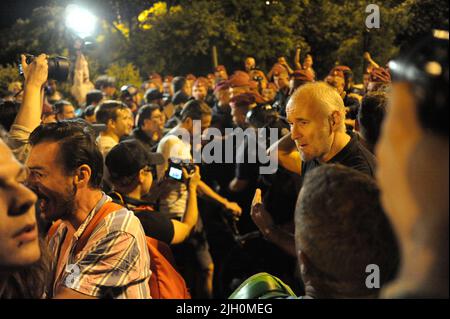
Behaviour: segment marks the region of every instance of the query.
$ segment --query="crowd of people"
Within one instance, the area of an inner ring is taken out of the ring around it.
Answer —
[[[10,92],[1,98],[0,116],[0,298],[47,298],[70,299],[103,298],[227,298],[230,294],[255,298],[248,275],[267,271],[286,282],[299,298],[448,298],[448,32],[436,31],[409,51],[382,67],[366,52],[364,82],[358,85],[349,66],[337,65],[321,78],[314,70],[313,56],[297,49],[292,66],[281,56],[268,72],[259,69],[255,57],[246,57],[241,69],[229,74],[225,65],[218,65],[208,76],[151,74],[141,87],[116,82],[114,78],[104,75],[90,83],[87,60],[78,52],[70,97],[58,91],[59,83],[49,77],[47,56],[42,54],[29,63],[22,57],[24,83],[10,84]],[[227,254],[238,241],[242,250],[250,237],[255,235],[262,249],[244,252],[256,260],[234,258]],[[261,154],[277,161],[277,170],[263,174]],[[201,152],[213,146],[215,162]],[[367,273],[368,266],[375,267],[377,274]],[[235,271],[230,278],[225,275],[227,268]],[[368,275],[375,280],[368,285]]]

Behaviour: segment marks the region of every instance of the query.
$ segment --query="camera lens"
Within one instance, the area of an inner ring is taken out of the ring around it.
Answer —
[[[48,60],[48,78],[51,79],[58,81],[66,81],[68,77],[69,73],[70,64],[68,59],[64,57],[56,56],[58,57],[50,58]]]

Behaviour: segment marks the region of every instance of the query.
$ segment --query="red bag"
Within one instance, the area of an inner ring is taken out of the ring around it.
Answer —
[[[175,268],[173,256],[169,246],[164,243],[150,237],[146,237],[147,246],[151,260],[150,267],[152,274],[149,281],[150,292],[153,299],[190,299],[191,297],[188,291],[185,281]],[[92,233],[95,229],[101,220],[111,213],[124,207],[112,202],[107,202],[94,217],[86,228],[79,240],[75,249],[75,255],[83,249]],[[49,240],[55,233],[61,223],[60,219],[54,223],[47,234]]]

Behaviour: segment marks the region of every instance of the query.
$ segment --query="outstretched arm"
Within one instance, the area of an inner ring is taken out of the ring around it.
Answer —
[[[198,186],[200,191],[205,195],[210,198],[221,204],[227,209],[231,211],[235,216],[239,216],[242,214],[242,210],[240,206],[236,203],[234,202],[230,202],[225,198],[216,193],[215,191],[210,188],[207,184],[202,181],[200,181]]]
[[[279,247],[288,254],[294,257],[296,256],[295,242],[295,238],[293,234],[275,225],[269,213],[265,209],[262,203],[261,194],[261,190],[257,189],[254,196],[252,205],[251,210],[251,216],[256,225],[267,240],[273,243]]]
[[[369,52],[365,52],[364,55],[364,59],[368,62],[370,66],[375,68],[379,68],[379,64],[376,63],[372,58]]]
[[[295,60],[295,66],[296,70],[298,70],[302,69],[302,66],[300,61],[300,57],[301,49],[299,48],[296,49]]]

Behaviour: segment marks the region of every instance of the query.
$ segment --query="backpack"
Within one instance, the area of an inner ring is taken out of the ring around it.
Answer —
[[[190,299],[191,297],[188,291],[185,281],[175,268],[174,266],[172,253],[169,246],[164,243],[150,237],[146,237],[148,251],[151,259],[150,266],[152,273],[150,277],[149,284],[150,292],[153,299]],[[124,207],[113,202],[109,202],[104,204],[102,208],[96,214],[86,228],[79,240],[75,249],[75,255],[83,249],[87,243],[89,238],[102,219],[103,219],[109,214]],[[56,232],[62,221],[58,219],[51,227],[46,237],[50,239]]]

